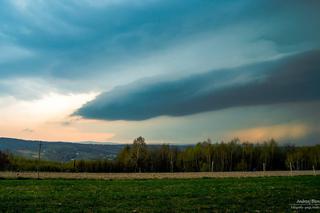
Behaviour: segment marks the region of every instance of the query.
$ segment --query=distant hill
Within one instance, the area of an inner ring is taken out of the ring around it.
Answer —
[[[65,162],[75,159],[111,159],[115,158],[118,153],[125,145],[121,144],[108,143],[96,144],[92,142],[88,143],[82,143],[60,142],[53,142],[41,141],[42,146],[41,151],[41,158],[49,160]],[[31,158],[37,158],[38,155],[39,141],[24,140],[11,138],[4,138],[0,137],[0,151],[7,151],[15,155]]]
[[[102,143],[92,142],[75,143],[67,142],[55,142],[41,141],[25,140],[12,138],[8,138],[0,137],[0,151],[7,151],[15,155],[30,158],[38,158],[39,141],[42,145],[41,152],[41,158],[43,159],[62,162],[66,162],[72,160],[78,160],[83,159],[87,160],[104,159],[114,159],[123,147],[124,148],[125,144],[120,144],[109,142]],[[179,149],[183,149],[187,147],[193,145],[174,145]],[[151,148],[155,148],[159,146],[159,144],[147,145]]]

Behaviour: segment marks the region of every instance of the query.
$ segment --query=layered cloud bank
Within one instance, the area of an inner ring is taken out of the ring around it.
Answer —
[[[177,0],[46,0],[2,0],[0,11],[0,136],[50,140],[86,140],[131,142],[132,138],[143,135],[150,141],[191,143],[210,137],[215,141],[238,136],[245,138],[264,138],[269,135],[284,140],[315,143],[319,137],[319,91],[320,3],[315,0],[272,0],[268,1],[242,0],[225,1],[221,0],[187,0],[182,2]],[[82,116],[74,118],[70,114]]]
[[[272,104],[290,102],[300,102],[315,101],[320,99],[320,51],[317,50],[286,57],[276,60],[237,68],[213,71],[204,74],[192,75],[188,77],[173,81],[165,81],[148,83],[149,79],[141,80],[129,85],[117,88],[109,92],[103,93],[94,100],[88,103],[75,113],[86,118],[112,120],[142,120],[160,116],[182,116],[197,113],[234,107],[254,105]]]
[[[184,2],[168,0],[138,0],[132,1],[122,0],[118,1],[102,0],[93,2],[84,0],[57,1],[23,0],[4,0],[0,9],[1,18],[0,23],[0,95],[39,97],[38,91],[40,86],[45,92],[52,89],[61,92],[80,92],[109,90],[118,85],[128,83],[140,78],[158,75],[176,75],[197,73],[207,70],[239,66],[272,58],[284,54],[320,48],[319,2],[311,0],[304,1],[294,0],[259,2],[252,0],[238,0],[230,2],[216,0],[212,1],[189,0]],[[22,81],[27,85],[21,89],[14,88]],[[31,87],[26,95],[25,87]]]

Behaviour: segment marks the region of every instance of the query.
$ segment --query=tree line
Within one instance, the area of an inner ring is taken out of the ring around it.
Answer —
[[[298,147],[291,145],[279,146],[275,140],[271,140],[256,144],[245,142],[242,143],[239,139],[235,139],[228,142],[212,143],[210,139],[182,149],[177,146],[171,146],[167,144],[156,146],[148,146],[143,137],[137,137],[131,145],[127,145],[120,151],[115,159],[111,160],[78,160],[70,161],[65,163],[32,159],[28,159],[11,155],[0,151],[0,170],[25,171],[38,171],[73,172],[205,172],[228,171],[252,171],[275,170],[301,170],[320,169],[320,145],[310,146],[302,146]]]

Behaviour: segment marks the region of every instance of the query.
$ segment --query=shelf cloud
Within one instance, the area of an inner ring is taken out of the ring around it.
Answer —
[[[278,59],[273,61],[235,68],[208,72],[204,74],[192,75],[186,78],[172,81],[164,81],[148,83],[148,79],[141,80],[129,85],[117,88],[109,92],[102,93],[94,100],[88,103],[78,110],[75,114],[83,116],[84,118],[114,120],[143,120],[159,116],[181,116],[233,107],[238,107],[252,105],[273,104],[291,102],[304,102],[318,100],[320,99],[320,69],[320,51],[316,50]]]

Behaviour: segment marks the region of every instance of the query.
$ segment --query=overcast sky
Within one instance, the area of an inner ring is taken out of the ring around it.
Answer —
[[[256,142],[274,138],[282,143],[314,144],[319,142],[320,132],[320,2],[316,0],[287,0],[279,1],[235,0],[231,1],[213,0],[188,0],[184,1],[166,0],[45,0],[2,0],[0,10],[0,136],[55,141],[108,141],[129,143],[136,137],[143,135],[149,143],[193,143],[210,138],[214,141],[228,140],[235,137]]]

